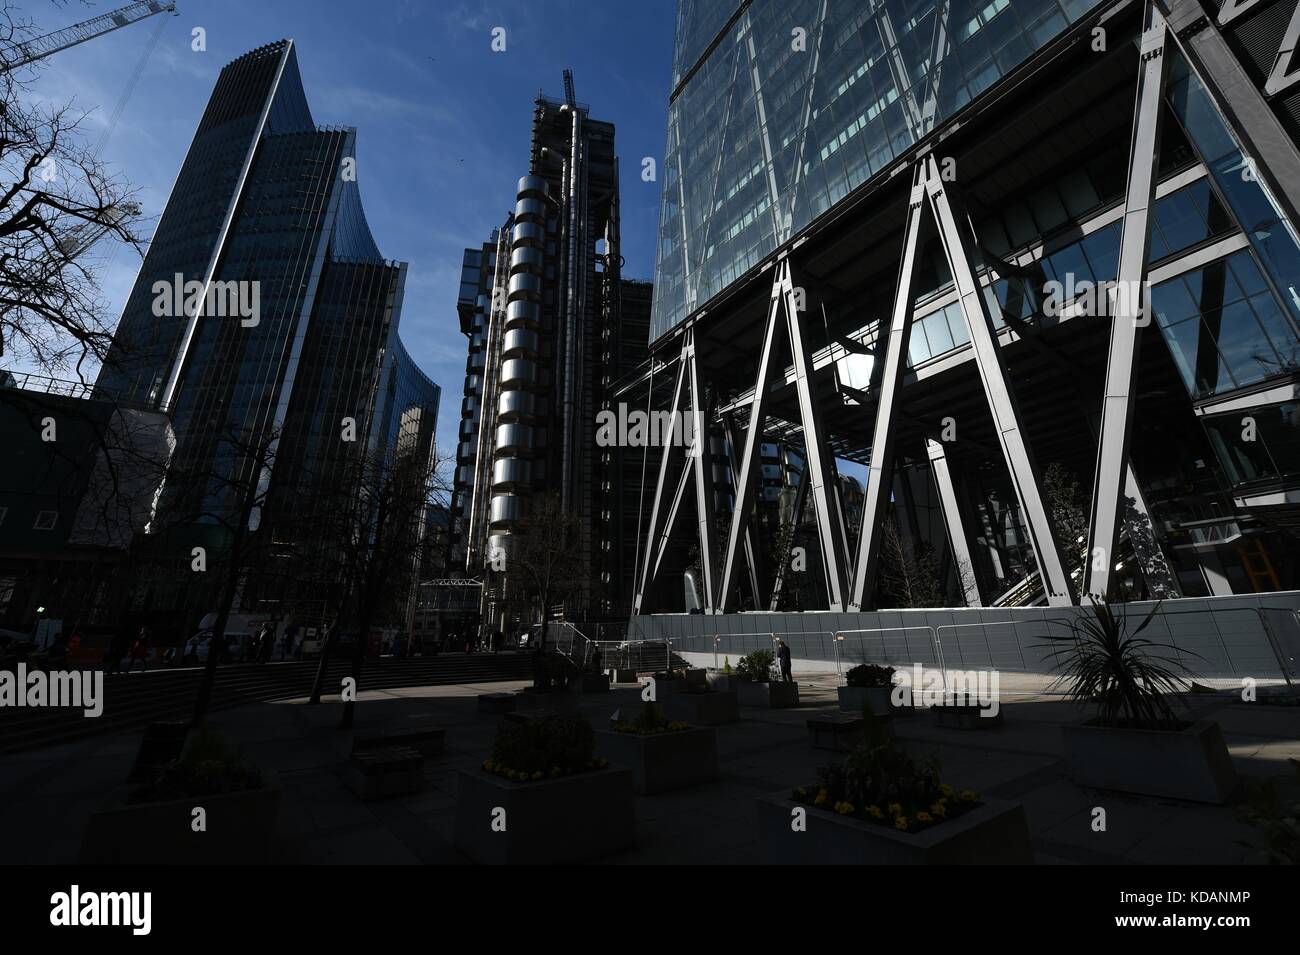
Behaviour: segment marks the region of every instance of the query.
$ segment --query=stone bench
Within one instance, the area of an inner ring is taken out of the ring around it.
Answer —
[[[990,729],[1002,725],[1003,715],[1000,708],[989,716],[991,708],[985,708],[977,705],[940,705],[929,708],[934,715],[936,725],[941,727],[970,730]]]
[[[349,759],[346,769],[346,781],[350,789],[363,800],[416,793],[423,788],[423,755],[415,747],[400,745],[385,745],[354,752]]]
[[[419,752],[422,757],[439,756],[443,754],[445,742],[445,729],[434,726],[417,726],[392,728],[355,737],[352,749],[353,754],[394,746],[407,746]]]
[[[516,705],[516,696],[511,693],[499,693],[480,694],[477,699],[479,712],[492,713],[505,713],[512,712]]]
[[[737,721],[740,717],[736,692],[713,691],[704,693],[685,693],[670,695],[663,703],[664,714],[671,720],[680,720],[694,725],[709,726]]]
[[[849,751],[864,739],[865,723],[864,718],[844,715],[829,714],[810,718],[806,721],[811,745],[815,748],[839,751]],[[880,717],[884,725],[887,738],[893,738],[893,725],[889,717]]]
[[[578,711],[578,694],[568,687],[538,692],[523,690],[516,693],[514,697],[515,710],[543,710],[566,715],[576,715]]]

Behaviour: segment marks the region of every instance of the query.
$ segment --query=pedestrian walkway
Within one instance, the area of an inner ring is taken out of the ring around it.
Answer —
[[[336,729],[340,710],[336,696],[315,707],[300,701],[256,704],[223,711],[212,721],[240,746],[247,760],[274,774],[283,790],[275,857],[280,863],[463,863],[453,844],[457,771],[475,769],[490,752],[498,717],[477,712],[478,694],[522,688],[523,681],[382,690],[360,694],[357,732],[370,732],[431,715],[446,731],[446,752],[426,762],[424,790],[416,795],[362,803],[340,778],[352,735]],[[1257,862],[1255,831],[1234,820],[1234,809],[1083,790],[1063,777],[1059,725],[1085,716],[1076,706],[1043,695],[1043,686],[1026,683],[1003,704],[1005,722],[1000,728],[976,731],[939,728],[925,713],[895,721],[900,742],[915,756],[938,758],[945,780],[987,795],[1024,801],[1038,863],[1195,864]],[[805,719],[836,707],[833,680],[797,676],[803,705],[791,710],[741,709],[742,721],[718,727],[720,774],[713,784],[637,799],[636,847],[607,860],[614,863],[750,863],[758,861],[754,797],[810,782],[831,754],[809,747]],[[0,768],[0,797],[13,824],[0,845],[0,863],[74,862],[87,816],[128,772],[141,736],[136,731],[7,756]],[[1189,698],[1200,715],[1214,715],[1222,725],[1238,772],[1245,777],[1276,777],[1296,795],[1287,758],[1300,758],[1300,709],[1238,703],[1222,694]],[[638,690],[629,688],[583,697],[582,710],[600,727],[617,708],[627,712],[640,705]],[[1090,822],[1096,805],[1107,809],[1107,831],[1095,832]]]

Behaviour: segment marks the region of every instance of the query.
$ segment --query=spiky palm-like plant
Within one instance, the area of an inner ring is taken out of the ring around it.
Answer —
[[[1068,700],[1097,705],[1100,725],[1151,728],[1172,728],[1178,721],[1168,696],[1185,690],[1186,670],[1178,661],[1157,654],[1161,651],[1178,651],[1172,644],[1158,643],[1139,636],[1153,620],[1161,604],[1157,603],[1130,634],[1127,613],[1117,614],[1108,602],[1090,595],[1090,611],[1057,623],[1067,624],[1070,634],[1047,635],[1049,653],[1060,672],[1048,691],[1064,687]]]

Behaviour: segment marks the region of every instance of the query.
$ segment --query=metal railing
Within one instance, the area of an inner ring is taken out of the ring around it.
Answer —
[[[1066,608],[1061,613],[1020,619],[941,624],[915,624],[867,629],[704,634],[671,638],[681,653],[713,653],[715,666],[721,658],[774,647],[775,639],[782,638],[803,658],[834,663],[835,672],[842,677],[846,661],[932,666],[943,673],[945,690],[949,666],[961,671],[989,669],[1050,675],[1057,670],[1046,637],[1070,634]],[[1300,611],[1291,607],[1219,607],[1207,604],[1192,609],[1160,609],[1142,636],[1166,647],[1153,647],[1153,654],[1170,658],[1186,671],[1187,678],[1203,686],[1218,689],[1240,689],[1248,678],[1260,685],[1283,684],[1300,696]],[[1178,627],[1173,620],[1201,615],[1209,626],[1200,632]],[[1128,613],[1130,632],[1147,611],[1135,609]],[[1254,625],[1232,626],[1244,613]]]

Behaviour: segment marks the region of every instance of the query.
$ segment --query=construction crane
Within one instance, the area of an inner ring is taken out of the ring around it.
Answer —
[[[141,0],[104,14],[52,33],[15,45],[13,60],[0,64],[0,70],[12,70],[47,57],[96,37],[140,21],[159,13],[176,13],[176,0]]]
[[[567,68],[563,70],[563,81],[566,101],[571,108],[577,106],[574,85],[572,71]]]

